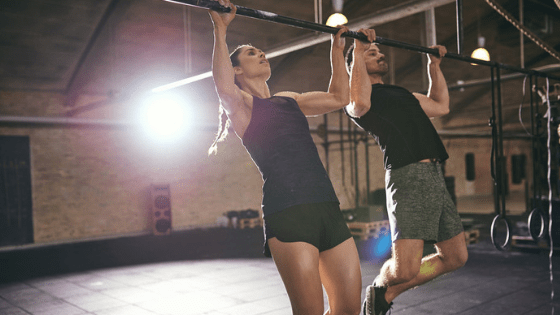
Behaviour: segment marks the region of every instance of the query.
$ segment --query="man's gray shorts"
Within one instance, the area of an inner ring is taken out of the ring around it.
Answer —
[[[387,201],[387,207],[393,242],[399,239],[420,239],[432,243],[436,243],[450,239],[463,231],[461,220],[459,215],[446,186],[440,163],[436,162],[427,163],[423,162],[418,162],[393,170],[387,170],[385,178]]]

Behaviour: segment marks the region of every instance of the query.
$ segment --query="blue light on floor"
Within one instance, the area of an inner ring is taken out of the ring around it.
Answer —
[[[384,233],[380,233],[380,235],[373,244],[373,255],[374,257],[385,258],[389,253],[391,249],[392,241],[391,243],[391,238],[388,232],[386,230]]]
[[[380,263],[384,261],[390,257],[392,243],[390,234],[388,230],[382,229],[377,235],[377,237],[373,237],[362,243],[359,247],[361,248],[360,252],[366,257],[362,257],[372,263]]]

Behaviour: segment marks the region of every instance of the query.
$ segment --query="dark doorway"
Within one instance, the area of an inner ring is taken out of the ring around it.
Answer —
[[[33,242],[32,205],[31,182],[29,137],[25,136],[0,136],[0,246],[28,244]]]

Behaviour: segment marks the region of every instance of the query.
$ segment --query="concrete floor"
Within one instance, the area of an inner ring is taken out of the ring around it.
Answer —
[[[110,315],[115,314],[123,315],[166,314],[244,315],[263,314],[271,315],[291,314],[289,301],[280,278],[271,259],[259,258],[241,258],[237,259],[188,260],[101,269],[24,280],[0,284],[0,314],[78,315],[83,314]],[[393,314],[462,314],[466,315],[493,314],[560,314],[560,298],[551,298],[548,250],[519,251],[514,249],[506,252],[495,251],[484,230],[478,243],[469,245],[470,258],[465,267],[401,295],[394,302]],[[363,289],[370,284],[379,271],[381,263],[362,260]],[[555,255],[553,259],[554,287],[557,297],[560,293],[560,259]]]
[[[75,268],[78,272],[60,272],[57,268],[56,275],[28,277],[0,283],[0,314],[80,315],[85,314],[108,315],[180,314],[215,315],[291,314],[290,304],[282,282],[271,259],[260,258],[262,230],[238,231],[217,230],[212,232],[220,242],[216,243],[205,241],[206,246],[221,254],[210,255],[203,252],[187,258],[169,254],[167,262],[136,263],[126,266],[103,268],[99,267]],[[392,315],[453,314],[474,315],[487,314],[500,314],[560,315],[560,257],[558,249],[552,257],[553,281],[550,276],[548,249],[542,246],[516,247],[502,253],[493,247],[489,235],[493,209],[491,197],[479,197],[459,199],[458,207],[463,218],[470,217],[480,232],[478,242],[468,245],[469,259],[464,268],[403,294],[394,301]],[[111,248],[110,243],[101,243],[78,250],[59,250],[55,248],[43,251],[62,257],[59,265],[79,264],[97,266],[93,261],[97,256]],[[378,273],[385,258],[375,260],[368,254],[372,239],[365,241],[356,241],[361,259],[363,286],[362,294]],[[149,256],[159,252],[148,250],[153,247],[163,247],[158,238],[145,240],[136,238],[128,241],[117,250],[109,251],[110,256],[133,255],[123,250],[134,244],[145,247]],[[525,203],[523,198],[513,196],[508,199],[508,207],[514,214],[523,212]],[[174,250],[187,251],[188,243],[168,238],[164,242]],[[66,252],[93,253],[86,261],[64,256]],[[4,264],[14,265],[13,257],[8,255],[0,256],[0,275]],[[226,238],[239,246],[223,248],[217,246]],[[523,223],[527,216],[516,217],[514,234],[519,234],[519,223]],[[23,257],[40,260],[49,256],[42,253]],[[177,239],[202,238],[204,234],[188,234]],[[229,256],[226,251],[230,248],[241,256]],[[42,265],[28,263],[28,268],[38,269]],[[552,288],[557,297],[551,298]],[[432,249],[426,246],[426,254]],[[27,271],[29,275],[40,274]],[[117,261],[128,261],[118,257]],[[129,261],[140,261],[138,257]],[[244,231],[249,233],[235,234]]]

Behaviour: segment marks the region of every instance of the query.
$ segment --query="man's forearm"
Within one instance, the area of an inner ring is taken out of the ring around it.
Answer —
[[[430,84],[429,90],[427,96],[438,103],[441,103],[442,105],[449,106],[449,96],[448,87],[443,74],[439,65],[431,63],[433,64],[429,64],[428,69]]]
[[[342,50],[331,50],[331,68],[332,74],[328,90],[328,92],[334,94],[345,106],[349,101],[349,79],[348,74],[345,67],[344,55]]]

